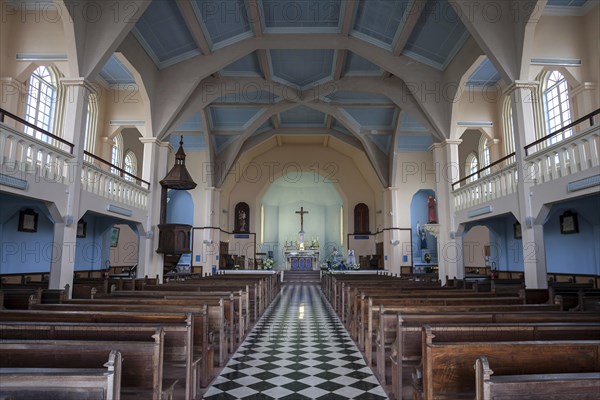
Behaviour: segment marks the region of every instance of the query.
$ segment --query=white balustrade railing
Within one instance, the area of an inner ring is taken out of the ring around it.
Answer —
[[[533,181],[533,185],[537,185],[593,168],[599,168],[600,126],[596,125],[588,129],[542,149],[535,153],[530,155],[525,158],[527,165],[528,174]]]
[[[125,179],[88,162],[84,161],[82,175],[82,190],[116,201],[138,208],[145,209],[148,203],[149,190],[141,187],[134,182]]]
[[[517,191],[517,182],[518,174],[516,165],[513,160],[511,164],[493,173],[488,174],[453,191],[455,210],[461,210],[512,194]]]
[[[141,209],[147,208],[149,190],[140,186],[135,182],[127,180],[110,172],[85,161],[81,172],[79,166],[73,163],[74,156],[53,145],[54,140],[50,139],[49,143],[14,129],[4,124],[0,124],[0,173],[21,179],[31,179],[31,173],[36,182],[42,180],[47,182],[68,184],[69,180],[81,173],[82,184],[82,190],[95,194],[99,196]]]
[[[0,159],[1,173],[22,179],[26,179],[28,174],[34,174],[36,180],[42,180],[53,183],[66,183],[69,176],[69,163],[74,157],[68,152],[62,150],[52,144],[52,139],[49,143],[13,129],[1,123],[0,128]]]

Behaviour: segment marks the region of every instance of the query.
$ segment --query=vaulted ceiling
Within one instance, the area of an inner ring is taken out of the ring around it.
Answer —
[[[448,136],[450,106],[426,105],[414,98],[414,91],[406,89],[411,76],[419,83],[426,76],[442,77],[457,54],[470,43],[472,62],[462,69],[463,74],[477,59],[480,63],[467,79],[466,85],[475,88],[500,83],[501,77],[491,60],[484,56],[448,0],[176,0],[153,0],[135,25],[132,33],[159,71],[200,60],[202,56],[220,54],[231,59],[213,72],[214,65],[194,64],[202,83],[193,83],[180,103],[173,106],[167,123],[153,126],[160,139],[184,134],[186,145],[210,150],[211,159],[230,165],[249,147],[277,136],[330,135],[364,151],[384,186],[389,186],[395,154],[400,151],[425,151],[433,143]],[[134,76],[115,53],[100,71],[100,77],[110,85],[135,84]],[[566,0],[549,0],[549,6],[567,8],[582,7],[586,1]],[[388,59],[403,61],[403,76],[387,69]],[[338,43],[352,43],[354,51]],[[223,177],[213,184],[220,187]]]

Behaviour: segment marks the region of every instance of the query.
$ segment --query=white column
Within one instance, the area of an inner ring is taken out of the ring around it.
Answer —
[[[383,200],[385,214],[384,223],[383,245],[384,249],[384,268],[392,274],[397,275],[401,274],[402,244],[400,231],[396,228],[400,228],[400,211],[398,203],[398,187],[390,187],[383,191],[384,202]]]
[[[74,158],[67,163],[68,173],[67,186],[67,205],[62,220],[55,220],[53,254],[51,262],[49,289],[56,289],[63,288],[67,283],[72,287],[74,270],[77,222],[86,210],[80,203],[82,179],[81,170],[83,160],[84,142],[88,101],[89,93],[94,91],[93,87],[83,78],[64,78],[60,80],[66,91],[65,107],[63,118],[63,124],[64,129],[62,137],[74,145],[73,152]]]
[[[198,215],[202,209],[202,220],[204,223],[200,225],[206,228],[201,231],[202,237],[202,242],[201,257],[203,261],[201,263],[204,267],[203,272],[211,274],[213,266],[218,269],[219,263],[219,248],[221,237],[221,233],[219,229],[221,216],[220,209],[220,202],[221,190],[213,187],[209,187],[204,190],[204,205],[198,209]]]
[[[594,111],[598,108],[597,84],[592,82],[585,82],[570,91],[570,96],[574,101],[576,113],[572,120],[575,120]],[[578,131],[589,127],[589,123],[583,123],[583,124],[574,128]]]
[[[462,239],[456,237],[456,229],[454,215],[454,198],[452,192],[452,183],[459,180],[460,172],[458,150],[458,146],[462,141],[449,139],[441,143],[437,143],[432,146],[434,163],[436,172],[436,194],[438,221],[440,227],[437,239],[438,251],[438,272],[440,280],[445,283],[446,277],[460,279],[464,278],[464,270],[462,254]]]
[[[536,223],[536,215],[533,215],[530,195],[533,184],[532,180],[527,178],[531,176],[528,170],[526,161],[524,160],[525,154],[524,147],[536,140],[532,92],[537,90],[538,82],[527,82],[517,81],[507,89],[512,101],[512,108],[516,162],[518,169],[517,193],[519,205],[519,213],[517,217],[522,227],[522,245],[523,249],[525,282],[527,289],[547,288],[547,278],[543,232],[543,223]]]
[[[20,105],[25,102],[26,84],[19,81],[11,77],[2,77],[0,80],[0,108],[1,108],[16,115],[22,116]],[[9,118],[5,118],[4,123],[11,127],[16,128],[17,122]]]
[[[151,183],[148,201],[148,216],[144,226],[145,230],[144,235],[140,232],[138,256],[138,277],[146,276],[151,277],[159,276],[159,280],[162,281],[164,259],[162,254],[155,253],[158,243],[158,225],[160,221],[161,191],[162,189],[159,182],[167,173],[167,166],[168,156],[171,148],[168,142],[161,142],[155,138],[139,138],[144,146],[144,151],[142,173],[142,179]]]

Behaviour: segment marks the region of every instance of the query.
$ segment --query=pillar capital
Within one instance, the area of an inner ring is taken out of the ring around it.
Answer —
[[[98,91],[93,84],[86,79],[82,77],[70,78],[64,78],[59,78],[59,83],[66,87],[82,87],[86,89],[90,93],[94,95],[98,95]]]
[[[515,91],[519,89],[523,89],[536,90],[539,88],[540,82],[538,81],[530,81],[518,80],[516,81],[515,81],[504,89],[504,95],[508,95],[507,96],[511,94]]]

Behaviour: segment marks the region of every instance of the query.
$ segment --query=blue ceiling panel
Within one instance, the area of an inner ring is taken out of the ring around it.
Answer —
[[[238,76],[262,76],[262,74],[259,62],[255,51],[229,65],[222,70],[225,75]]]
[[[386,154],[389,154],[389,152],[391,144],[391,135],[369,135],[370,139],[375,143],[380,150]]]
[[[187,120],[178,126],[174,131],[178,132],[203,131],[204,125],[200,113],[196,113]]]
[[[429,147],[433,144],[433,140],[432,136],[426,135],[421,136],[401,136],[397,137],[396,144],[397,149],[402,152],[423,152],[428,151]]]
[[[240,138],[239,137],[239,135],[230,135],[224,136],[214,135],[216,136],[212,136],[213,143],[215,147],[216,153],[220,153],[226,146]]]
[[[106,63],[101,70],[99,74],[109,85],[131,85],[136,84],[134,77],[124,64],[113,54]]]
[[[219,103],[239,103],[262,104],[271,104],[276,102],[280,99],[270,92],[260,90],[260,91],[243,90],[239,93],[233,93],[219,98],[214,102]]]
[[[404,15],[407,8],[408,0],[361,0],[358,5],[354,27],[354,32],[361,36],[365,36],[372,41],[385,47],[390,47],[397,33],[401,28],[404,23]]]
[[[187,28],[178,8],[174,1],[153,1],[148,7],[136,24],[133,30],[135,35],[154,61],[159,67],[163,67],[201,53],[198,49],[192,36]]]
[[[343,73],[345,77],[345,75],[351,75],[355,76],[366,75],[370,76],[375,75],[380,75],[384,72],[382,69],[368,60],[362,57],[351,52],[348,53]]]
[[[281,126],[308,127],[320,127],[324,126],[325,120],[325,114],[305,106],[300,106],[284,112],[280,114]]]
[[[350,136],[354,136],[347,128],[336,119],[333,120],[332,129],[333,129],[338,131],[342,133]]]
[[[479,87],[492,86],[497,84],[501,80],[500,76],[495,67],[489,58],[485,58],[485,59],[476,69],[469,78],[467,82],[467,86],[474,87]]]
[[[259,127],[253,135],[255,135],[263,133],[269,131],[273,129],[273,126],[270,119],[269,119]]]
[[[424,126],[408,112],[404,112],[401,123],[401,128],[400,126],[401,131],[420,132],[426,132],[429,130]]]
[[[443,70],[462,46],[469,35],[467,30],[454,10],[447,0],[428,0],[418,23],[412,33],[405,47],[404,54],[439,69]]]
[[[298,86],[302,88],[310,84],[316,83],[327,78],[331,78],[334,53],[334,50],[271,50],[270,53],[274,75],[278,78]]]
[[[219,44],[228,44],[244,37],[248,37],[252,35],[249,19],[247,15],[245,4],[243,0],[229,0],[225,1],[205,0],[193,0],[192,5],[196,14],[196,18],[203,24],[215,48],[220,48]]]
[[[275,32],[289,30],[309,30],[314,33],[316,31],[310,28],[328,28],[337,30],[339,25],[340,12],[341,8],[341,0],[263,0],[262,5],[265,27],[267,32],[271,31]]]
[[[388,97],[383,95],[372,93],[357,92],[345,91],[338,91],[326,97],[330,101],[338,103],[346,103],[350,104],[355,103],[368,103],[387,104],[391,104],[392,102]]]
[[[547,5],[552,6],[563,6],[580,7],[584,6],[587,2],[589,0],[548,0],[548,1]]]
[[[210,107],[209,118],[211,122],[211,128],[218,130],[242,130],[248,122],[250,122],[261,110],[261,108],[249,107],[242,107],[238,108],[232,107]]]
[[[388,107],[386,108],[345,108],[344,111],[346,112],[364,128],[391,128],[394,123],[396,112],[395,108]]]
[[[193,151],[199,151],[205,149],[205,144],[204,135],[183,135],[183,143],[184,151],[188,152]],[[178,149],[181,136],[176,134],[172,134],[169,139],[169,143],[174,149]]]

